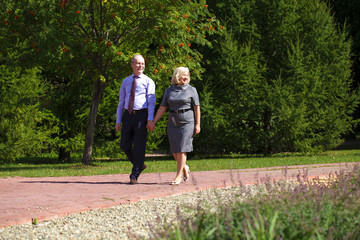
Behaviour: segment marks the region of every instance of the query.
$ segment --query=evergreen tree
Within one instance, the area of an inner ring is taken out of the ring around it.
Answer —
[[[58,71],[56,72],[52,72],[42,71],[42,77],[46,79],[49,84],[48,99],[49,103],[46,108],[55,116],[57,120],[55,125],[57,129],[57,134],[53,136],[54,140],[54,145],[52,151],[57,151],[59,161],[68,162],[71,160],[71,154],[76,153],[80,154],[83,149],[84,143],[86,125],[89,112],[89,108],[91,100],[91,87],[84,81],[74,73],[72,73],[71,78],[65,74]]]
[[[25,155],[30,155],[37,154],[48,147],[51,142],[51,134],[53,134],[55,129],[52,128],[53,118],[51,114],[42,107],[47,104],[44,94],[46,89],[40,78],[39,70],[35,69],[23,70],[19,68],[12,68],[1,64],[0,69],[0,156],[0,160],[4,162],[8,162]]]
[[[352,52],[351,56],[353,61],[353,88],[356,89],[359,87],[360,83],[360,15],[358,11],[360,7],[360,1],[348,0],[332,0],[330,1],[326,1],[326,3],[329,3],[335,19],[341,27],[348,31],[352,41]],[[353,113],[354,118],[360,118],[360,106],[358,106],[354,114]],[[354,131],[360,131],[360,127],[358,124]],[[355,137],[355,134],[352,135]]]
[[[217,131],[218,142],[226,152],[274,153],[284,151],[315,151],[333,148],[342,142],[341,135],[351,130],[355,122],[351,116],[359,100],[357,93],[351,90],[351,68],[350,51],[351,43],[347,39],[346,33],[338,29],[325,3],[318,0],[301,0],[281,1],[261,0],[257,1],[245,0],[229,0],[220,2],[209,1],[210,6],[226,27],[223,35],[217,38],[218,46],[204,56],[212,62],[206,66],[207,72],[205,77],[213,89],[213,105],[221,107],[226,123],[222,125],[223,133]]]

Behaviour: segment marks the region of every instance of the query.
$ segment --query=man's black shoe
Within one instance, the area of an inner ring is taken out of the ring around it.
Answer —
[[[130,179],[130,184],[137,184],[138,183],[137,179]]]

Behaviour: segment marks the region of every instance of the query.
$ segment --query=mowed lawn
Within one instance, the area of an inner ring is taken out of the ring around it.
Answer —
[[[207,171],[229,169],[240,169],[285,166],[333,163],[360,162],[360,149],[353,150],[336,150],[314,155],[307,155],[296,153],[283,153],[267,157],[263,156],[238,154],[217,156],[193,156],[189,155],[188,164],[192,171]],[[56,157],[39,157],[37,158],[24,158],[12,163],[0,165],[0,177],[44,177],[67,176],[105,175],[108,174],[127,174],[131,172],[131,163],[125,159],[108,159],[94,160],[92,165],[88,166],[82,165],[80,158],[70,163],[64,163],[58,162]],[[148,166],[144,173],[159,172],[176,172],[176,163],[172,156],[151,156],[146,158],[145,162]]]

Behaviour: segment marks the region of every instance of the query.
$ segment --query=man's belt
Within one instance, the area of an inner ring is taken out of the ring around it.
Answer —
[[[145,109],[133,110],[130,112],[128,111],[129,114],[137,114],[145,112],[149,111],[148,110],[147,108],[143,108]]]

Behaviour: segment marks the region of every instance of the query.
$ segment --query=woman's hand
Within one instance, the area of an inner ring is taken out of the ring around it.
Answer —
[[[196,124],[195,126],[194,133],[195,135],[200,133],[201,129],[200,128],[200,124]]]
[[[201,115],[200,110],[200,106],[196,105],[194,106],[195,116],[195,123],[196,121],[194,132],[195,135],[200,133],[200,119]]]

